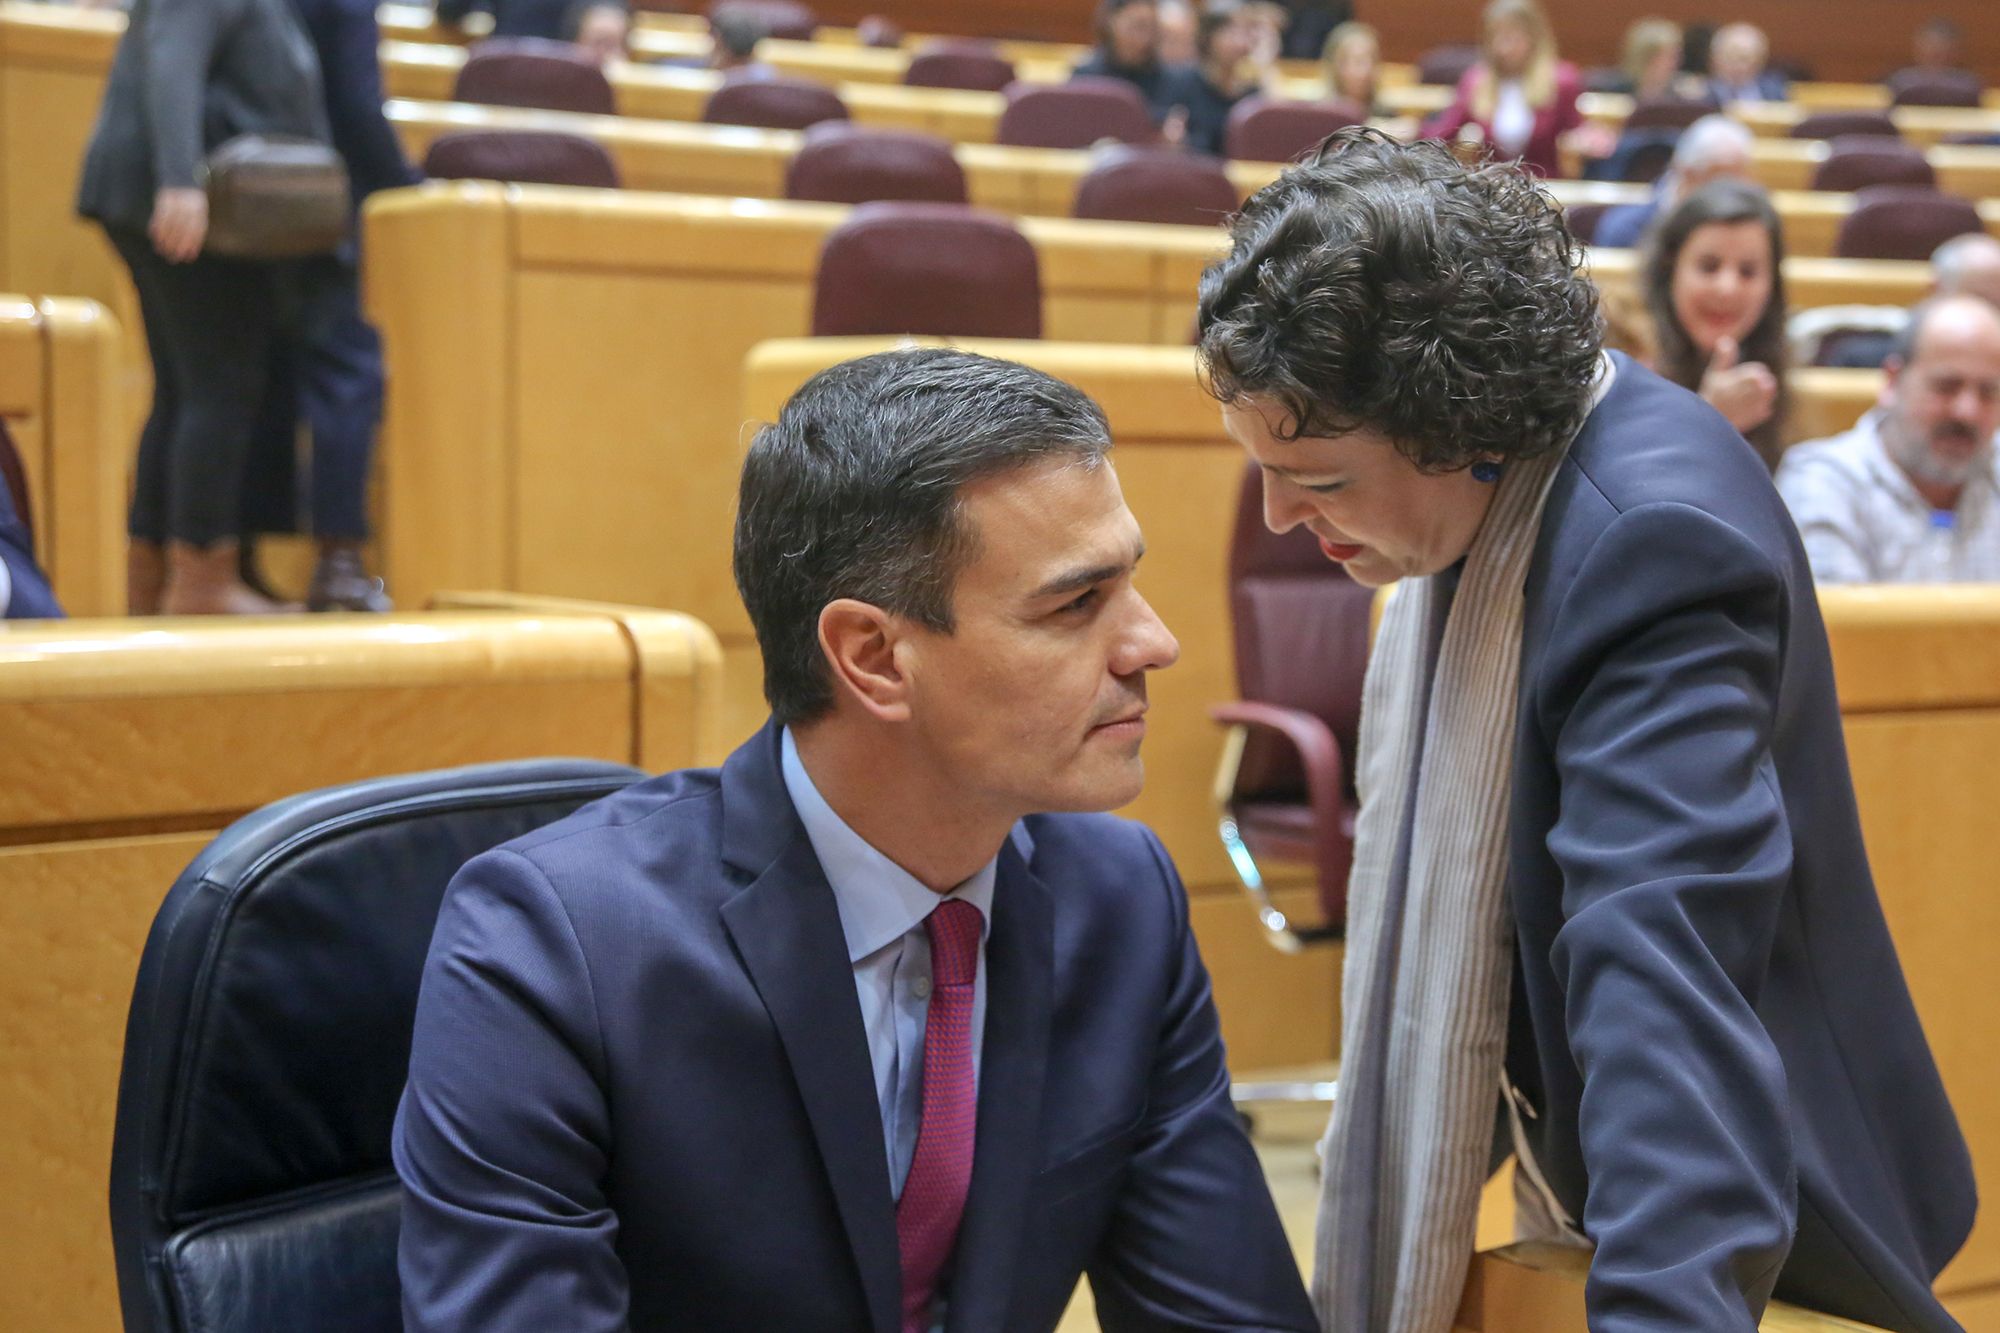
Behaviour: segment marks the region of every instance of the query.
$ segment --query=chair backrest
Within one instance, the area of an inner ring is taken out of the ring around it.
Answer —
[[[618,113],[614,92],[601,67],[587,54],[573,44],[534,38],[499,38],[480,42],[471,49],[454,85],[453,100],[470,103],[611,115]]]
[[[1842,136],[1828,141],[1828,156],[1815,169],[1810,188],[1816,191],[1850,192],[1878,185],[1904,185],[1932,187],[1936,184],[1935,172],[1923,150],[1899,138],[1874,136]]]
[[[1830,330],[1821,337],[1814,351],[1812,364],[1819,367],[1880,369],[1892,351],[1896,334],[1881,329],[1844,327]]]
[[[1102,220],[1212,226],[1221,222],[1239,207],[1237,192],[1219,159],[1165,148],[1130,145],[1112,145],[1099,150],[1079,184],[1073,206],[1075,217]]]
[[[794,0],[718,0],[708,8],[708,17],[712,20],[728,11],[747,15],[769,36],[783,40],[812,41],[818,26],[817,16],[811,8]]]
[[[4,487],[12,502],[12,508],[31,547],[34,543],[34,526],[32,500],[21,455],[7,428],[4,420],[0,420],[0,487]]]
[[[1900,130],[1887,112],[1859,110],[1814,112],[1805,116],[1791,129],[1791,137],[1798,139],[1830,139],[1847,136],[1900,137]]]
[[[989,43],[962,39],[941,39],[925,44],[914,53],[906,70],[905,85],[998,92],[1015,80],[1015,67]]]
[[[1005,103],[996,132],[997,143],[1033,147],[1072,149],[1089,147],[1105,139],[1142,144],[1157,141],[1157,130],[1143,97],[1133,85],[1115,78],[1078,75],[1063,85],[1011,84],[1005,91]]]
[[[1243,474],[1228,561],[1228,582],[1239,695],[1246,701],[1266,702],[1311,713],[1325,721],[1349,759],[1357,754],[1362,682],[1369,652],[1369,621],[1374,594],[1324,557],[1314,536],[1302,527],[1276,535],[1264,525],[1261,471],[1252,463]],[[1271,799],[1303,792],[1303,775],[1291,746],[1252,732],[1236,778],[1235,796],[1246,799]],[[1348,797],[1353,797],[1353,764],[1345,774]]]
[[[789,199],[853,204],[891,200],[965,204],[968,196],[964,173],[949,142],[931,135],[857,125],[847,121],[824,121],[806,130],[801,147],[787,166],[784,195]]]
[[[955,337],[1040,338],[1041,304],[1038,261],[1032,244],[1005,217],[962,206],[918,203],[864,203],[829,234],[821,251],[815,283],[812,334],[816,336],[905,334]]]
[[[1836,236],[1835,255],[1840,258],[1926,260],[1939,245],[1957,235],[1983,230],[1983,221],[1976,207],[1962,198],[1925,187],[1886,185],[1856,191],[1854,208],[1843,221]]]
[[[1953,71],[1908,69],[1891,76],[1887,82],[1894,106],[1915,105],[1920,106],[1979,107],[1982,103],[1983,85],[1978,76],[1968,71]]]
[[[1230,158],[1276,162],[1291,162],[1339,129],[1366,122],[1366,112],[1343,101],[1296,102],[1275,100],[1254,94],[1239,101],[1230,111],[1225,122],[1225,152]]]
[[[615,163],[606,149],[593,140],[578,135],[548,131],[493,130],[487,131],[459,131],[441,135],[430,144],[423,163],[425,175],[437,179],[478,179],[523,183],[618,188],[622,183]]]
[[[1653,129],[1683,130],[1704,116],[1715,112],[1716,104],[1704,98],[1649,98],[1638,101],[1626,118],[1623,128],[1626,132]]]
[[[848,108],[835,92],[824,86],[804,79],[776,76],[727,79],[709,98],[702,113],[703,122],[771,129],[801,130],[821,122],[849,119]]]
[[[1419,83],[1429,85],[1456,85],[1479,58],[1479,47],[1466,44],[1445,44],[1431,48],[1420,55],[1417,68]]]
[[[419,981],[445,886],[465,860],[626,786],[644,774],[600,761],[539,759],[373,780],[296,796],[259,810],[224,830],[179,877],[161,903],[141,958],[128,1021],[112,1148],[110,1206],[119,1291],[127,1333],[335,1333],[400,1329],[396,1256],[399,1192],[390,1157],[391,1126],[405,1077]]]

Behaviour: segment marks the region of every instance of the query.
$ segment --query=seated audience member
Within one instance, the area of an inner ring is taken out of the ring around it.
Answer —
[[[474,11],[490,13],[493,18],[492,37],[532,37],[563,41],[564,22],[574,0],[435,0],[435,15],[441,23],[459,25]]]
[[[1887,378],[1879,404],[1842,436],[1796,445],[1786,453],[1775,480],[1799,530],[1816,580],[1825,583],[2000,581],[2000,467],[1996,467],[1994,431],[2000,426],[2000,307],[1963,295],[1930,298],[1915,308],[1885,367]]]
[[[1625,94],[1639,100],[1670,99],[1700,92],[1698,86],[1691,88],[1680,72],[1684,51],[1682,31],[1678,24],[1662,18],[1642,18],[1629,25],[1624,38],[1618,76],[1603,87],[1602,91]]]
[[[1517,159],[1537,176],[1560,175],[1559,150],[1564,139],[1586,128],[1577,104],[1582,82],[1574,66],[1558,59],[1555,41],[1544,12],[1534,0],[1491,0],[1483,14],[1481,56],[1460,81],[1453,104],[1423,126],[1423,138],[1462,139],[1488,144],[1501,159]],[[1605,141],[1589,155],[1599,156],[1610,147]]]
[[[754,13],[737,10],[725,10],[712,16],[709,21],[712,45],[707,67],[727,73],[743,74],[764,68],[755,58],[756,47],[768,34],[768,29]]]
[[[1723,107],[1739,101],[1783,101],[1788,93],[1786,81],[1781,75],[1767,68],[1768,42],[1763,32],[1752,24],[1739,22],[1727,24],[1717,31],[1710,45],[1708,90],[1711,97]]]
[[[1978,297],[2000,308],[2000,240],[1988,233],[1975,232],[1948,239],[1933,252],[1931,262],[1935,291],[1940,294],[1962,294]]]
[[[1379,100],[1380,49],[1378,33],[1370,24],[1351,20],[1336,27],[1327,38],[1322,57],[1329,98],[1348,103],[1373,118],[1383,113]]]
[[[1963,34],[1958,24],[1946,18],[1938,17],[1926,21],[1915,29],[1912,40],[1912,62],[1905,72],[1922,72],[1936,74],[1961,74],[1966,72],[1963,57]]]
[[[1782,276],[1783,247],[1780,221],[1766,193],[1755,185],[1719,179],[1688,195],[1653,229],[1643,262],[1642,285],[1653,321],[1657,358],[1654,368],[1666,378],[1700,393],[1775,467],[1782,445],[1787,396],[1786,306]]]
[[[1156,6],[1156,62],[1162,66],[1190,65],[1197,61],[1196,27],[1197,18],[1194,6],[1187,0],[1161,0]]]
[[[1235,0],[1212,0],[1201,12],[1197,28],[1198,64],[1168,69],[1161,80],[1160,105],[1165,109],[1163,135],[1169,141],[1212,156],[1223,154],[1227,118],[1236,104],[1261,87],[1260,66],[1253,58],[1257,36],[1246,7]]]
[[[63,613],[54,596],[47,577],[37,564],[26,525],[16,511],[10,477],[0,471],[0,619],[35,619],[61,617]],[[13,460],[16,456],[4,423],[0,421],[0,460]]]
[[[1608,208],[1599,221],[1591,242],[1607,249],[1636,247],[1658,216],[1710,181],[1723,178],[1750,182],[1754,180],[1751,152],[1754,136],[1740,121],[1719,114],[1706,116],[1689,126],[1678,139],[1670,166],[1655,185],[1652,198],[1641,203],[1621,204]]]
[[[1121,497],[1101,410],[1079,391],[1030,368],[945,349],[910,349],[854,360],[814,376],[754,439],[742,475],[733,567],[762,652],[772,720],[718,770],[673,772],[470,861],[447,890],[426,967],[393,1151],[404,1189],[399,1268],[409,1330],[885,1329],[1053,1329],[1086,1270],[1105,1329],[1318,1329],[1255,1155],[1232,1107],[1218,1024],[1180,881],[1153,833],[1103,814],[1139,793],[1147,674],[1174,662],[1179,647],[1134,585],[1142,534]]]
[[[1308,60],[1322,57],[1333,32],[1353,19],[1354,7],[1350,0],[1284,0],[1283,7],[1286,12],[1281,58]]]
[[[1093,52],[1072,71],[1075,75],[1118,78],[1133,84],[1158,112],[1164,70],[1157,51],[1158,24],[1155,0],[1101,0],[1095,19],[1096,44]]]
[[[1904,334],[1909,314],[1904,307],[1877,305],[1836,305],[1796,312],[1789,320],[1787,333],[1794,363],[1872,369],[1882,367]],[[2000,240],[1978,231],[1952,238],[1935,249],[1930,260],[1933,296],[1971,295],[2000,307]]]
[[[626,0],[576,0],[565,15],[562,37],[582,48],[601,64],[628,57],[631,14]]]

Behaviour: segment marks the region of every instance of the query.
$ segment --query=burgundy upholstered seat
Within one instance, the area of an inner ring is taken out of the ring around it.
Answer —
[[[800,151],[792,158],[786,173],[785,198],[853,204],[885,200],[922,201],[965,204],[968,196],[964,174],[948,141],[924,134],[856,125],[847,121],[824,121],[807,129]]]
[[[1978,76],[1968,71],[1953,71],[1908,69],[1891,76],[1887,83],[1894,106],[1911,106],[1979,107],[1982,103],[1983,85]]]
[[[498,130],[453,132],[439,136],[429,146],[423,163],[425,175],[438,179],[477,179],[539,184],[618,188],[621,182],[617,167],[607,151],[598,143],[582,136],[559,132]]]
[[[912,56],[904,80],[907,86],[945,88],[998,92],[1015,80],[1015,68],[989,42],[961,39],[941,39],[927,43]]]
[[[1936,186],[1935,173],[1923,150],[1901,139],[1875,136],[1842,136],[1828,142],[1828,157],[1816,167],[1810,188],[1817,191],[1849,192],[1880,185]]]
[[[1283,946],[1340,935],[1344,925],[1355,811],[1353,778],[1373,593],[1326,560],[1312,534],[1302,528],[1275,535],[1264,525],[1261,474],[1250,464],[1241,483],[1227,572],[1240,702],[1213,707],[1210,715],[1227,727],[1242,730],[1241,750],[1224,797],[1222,836],[1275,941]],[[1261,882],[1258,861],[1313,866],[1324,920],[1315,926],[1273,921],[1252,880]]]
[[[1704,116],[1714,113],[1718,109],[1714,103],[1705,99],[1671,97],[1667,98],[1649,98],[1636,102],[1623,125],[1623,132],[1650,129],[1685,129]]]
[[[1343,101],[1296,102],[1275,100],[1256,94],[1241,100],[1232,108],[1225,123],[1225,152],[1229,158],[1273,162],[1291,162],[1315,147],[1329,135],[1346,126],[1365,123],[1366,113]]]
[[[1240,201],[1220,159],[1165,148],[1129,145],[1111,145],[1097,151],[1078,187],[1072,214],[1078,218],[1191,225],[1216,225],[1236,210]]]
[[[1039,338],[1041,334],[1039,267],[1034,248],[1006,217],[957,205],[889,202],[862,204],[828,236],[821,253],[814,289],[813,336],[908,334],[956,337]]]
[[[1806,115],[1791,130],[1791,138],[1828,140],[1848,136],[1900,137],[1900,131],[1887,112],[1877,111],[1850,110],[1846,111],[1823,111]]]
[[[1115,78],[1079,76],[1062,85],[1011,84],[1005,91],[1006,101],[997,129],[996,142],[1020,146],[1071,149],[1088,147],[1106,139],[1129,143],[1153,143],[1157,138],[1157,129],[1145,101],[1133,85]]]
[[[1856,191],[1854,208],[1843,221],[1836,238],[1835,255],[1842,258],[1927,260],[1939,244],[1958,235],[1985,229],[1977,207],[1962,198],[1924,187],[1885,185]]]
[[[769,36],[783,40],[811,41],[819,24],[815,12],[806,5],[789,0],[716,0],[707,11],[711,21],[725,12],[745,13]]]
[[[701,116],[705,123],[799,130],[828,120],[848,120],[848,110],[837,94],[825,86],[802,79],[774,76],[727,79],[710,97]]]
[[[531,38],[501,38],[481,42],[471,48],[454,84],[453,100],[469,103],[610,115],[618,114],[613,88],[596,61],[574,44]]]
[[[1464,44],[1446,44],[1431,48],[1420,55],[1418,62],[1418,79],[1421,84],[1455,86],[1479,58],[1479,51],[1476,46]]]

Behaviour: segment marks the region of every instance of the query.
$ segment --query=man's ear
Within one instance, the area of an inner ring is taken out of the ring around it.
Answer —
[[[818,639],[833,678],[835,693],[846,697],[880,721],[903,722],[910,717],[909,680],[896,651],[904,629],[901,619],[871,604],[851,598],[836,599],[823,607],[818,620]]]

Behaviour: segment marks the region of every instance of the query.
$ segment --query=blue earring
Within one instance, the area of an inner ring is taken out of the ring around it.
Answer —
[[[1504,469],[1500,463],[1488,460],[1481,460],[1472,464],[1470,468],[1471,477],[1478,482],[1490,484],[1498,481]]]

